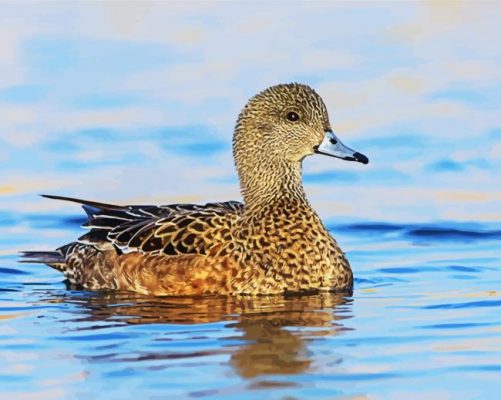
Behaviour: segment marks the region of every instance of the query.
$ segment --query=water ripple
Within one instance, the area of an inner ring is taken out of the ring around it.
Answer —
[[[399,234],[402,238],[413,239],[426,239],[432,241],[462,241],[495,240],[501,240],[501,229],[490,229],[475,223],[475,229],[472,227],[457,227],[457,222],[452,226],[447,225],[429,224],[401,224],[379,223],[352,223],[354,224],[336,225],[332,225],[331,228],[334,232],[339,231],[353,234],[376,235],[384,235]]]
[[[427,309],[455,309],[472,308],[495,307],[501,307],[501,300],[486,300],[482,301],[478,301],[461,303],[449,303],[433,305],[428,305],[420,308]]]
[[[479,327],[490,326],[495,325],[492,323],[444,323],[440,324],[424,325],[418,326],[418,328],[423,329],[455,329],[474,328]]]
[[[1,268],[0,266],[0,274],[13,275],[29,275],[30,273],[30,272],[13,268]]]

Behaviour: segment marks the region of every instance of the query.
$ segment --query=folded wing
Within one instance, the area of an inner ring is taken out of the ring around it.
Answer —
[[[243,204],[233,201],[218,203],[209,203],[204,205],[182,204],[159,206],[121,206],[65,197],[45,195],[49,198],[76,202],[82,205],[88,216],[88,221],[83,226],[91,230],[77,240],[81,243],[99,246],[105,244],[112,244],[120,253],[138,252],[143,253],[172,255],[191,254],[206,254],[209,247],[223,240],[230,240],[231,225],[238,219],[243,209]]]

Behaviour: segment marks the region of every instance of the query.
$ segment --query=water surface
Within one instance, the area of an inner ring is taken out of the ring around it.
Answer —
[[[498,393],[501,368],[500,226],[449,223],[400,225],[392,223],[333,223],[328,226],[347,252],[356,276],[354,296],[331,294],[301,296],[241,297],[155,298],[126,293],[73,291],[67,288],[58,273],[45,266],[17,263],[15,250],[23,246],[30,249],[55,247],[79,234],[80,216],[42,215],[4,213],[1,217],[2,231],[0,240],[0,392],[4,398],[62,399],[71,398],[120,399],[136,396],[147,399],[168,398],[310,399],[315,398],[431,398],[494,399]]]

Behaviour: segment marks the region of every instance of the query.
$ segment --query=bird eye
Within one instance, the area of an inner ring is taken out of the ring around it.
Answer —
[[[296,122],[300,119],[299,115],[295,112],[291,111],[293,112],[289,112],[286,117],[287,117],[288,120],[292,122]]]

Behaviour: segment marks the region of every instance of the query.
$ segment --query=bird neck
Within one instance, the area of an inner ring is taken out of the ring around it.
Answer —
[[[237,172],[239,177],[241,191],[244,201],[246,211],[277,203],[283,204],[289,202],[308,204],[302,183],[302,166],[300,161],[294,161],[286,160],[280,152],[276,150],[267,149],[251,140],[246,140],[248,136],[240,135],[237,126],[233,146],[233,150]]]
[[[296,163],[286,162],[282,160],[275,160],[265,157],[257,161],[250,173],[243,172],[240,176],[241,191],[244,199],[244,203],[247,209],[275,203],[285,203],[289,200],[292,202],[307,202],[302,183],[301,170],[301,163]]]

